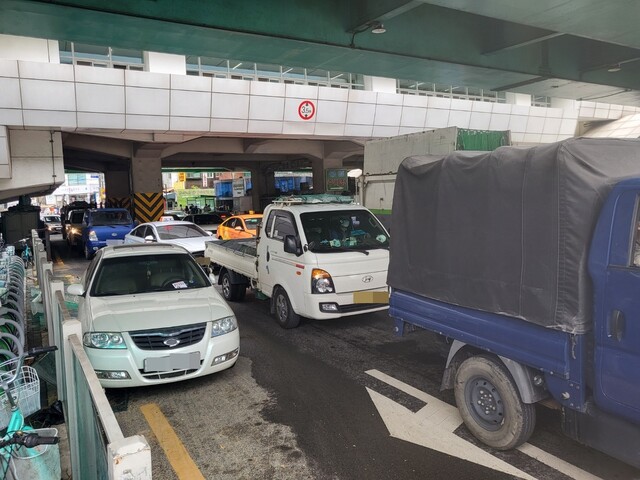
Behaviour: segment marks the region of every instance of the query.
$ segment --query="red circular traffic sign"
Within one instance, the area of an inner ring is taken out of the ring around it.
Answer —
[[[299,105],[298,109],[298,113],[301,119],[306,120],[310,120],[315,114],[315,106],[313,102],[309,100],[303,100]]]

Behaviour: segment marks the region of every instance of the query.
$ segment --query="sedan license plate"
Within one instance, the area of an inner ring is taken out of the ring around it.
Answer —
[[[167,356],[146,358],[144,362],[144,372],[154,372],[178,370],[190,370],[200,368],[200,354],[197,352],[183,353],[175,353]]]
[[[120,245],[124,243],[124,240],[122,239],[108,239],[106,240],[106,244],[107,246],[116,245]]]

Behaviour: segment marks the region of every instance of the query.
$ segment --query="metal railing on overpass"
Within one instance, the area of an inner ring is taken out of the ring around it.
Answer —
[[[56,353],[56,378],[58,398],[63,404],[70,449],[72,479],[94,478],[115,479],[132,478],[143,480],[152,478],[150,447],[143,435],[124,436],[113,411],[85,352],[82,343],[82,330],[80,322],[70,315],[64,295],[64,283],[53,276],[53,264],[48,261],[43,243],[34,231],[33,237],[34,267],[37,272],[37,279],[42,295],[49,344],[58,346]]]

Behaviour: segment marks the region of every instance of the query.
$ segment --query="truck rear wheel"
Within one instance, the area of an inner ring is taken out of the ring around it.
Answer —
[[[289,329],[298,327],[300,320],[300,316],[294,312],[287,294],[283,288],[278,287],[274,293],[273,300],[273,304],[275,316],[278,323],[282,328]]]
[[[246,291],[245,285],[241,284],[235,284],[231,282],[231,275],[226,271],[222,274],[221,281],[223,297],[228,301],[243,301]]]
[[[457,370],[454,388],[457,405],[465,424],[474,436],[484,443],[499,450],[508,450],[516,447],[527,441],[533,431],[535,424],[535,405],[523,403],[516,386],[505,366],[498,361],[484,356],[475,356],[465,360]]]

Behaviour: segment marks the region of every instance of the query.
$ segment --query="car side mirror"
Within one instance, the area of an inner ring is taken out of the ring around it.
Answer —
[[[240,226],[236,226],[235,229],[237,231],[242,231],[242,227]]]
[[[153,236],[149,235],[147,236],[145,236],[144,239],[145,243],[152,243],[156,242],[155,238]]]
[[[84,287],[80,284],[72,284],[67,287],[67,293],[71,295],[82,296],[84,295]]]
[[[301,256],[303,252],[301,244],[299,237],[292,235],[286,235],[284,238],[284,252],[294,254],[297,256]]]

